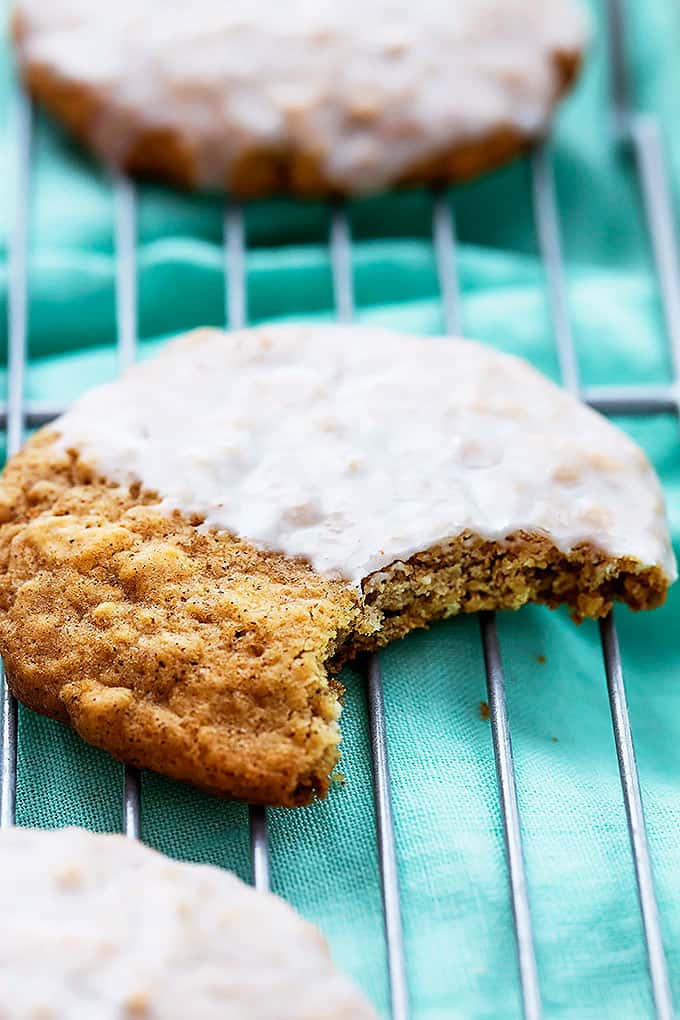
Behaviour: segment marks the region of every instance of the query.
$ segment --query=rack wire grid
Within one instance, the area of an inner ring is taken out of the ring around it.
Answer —
[[[607,0],[612,139],[623,159],[633,159],[657,274],[674,377],[671,385],[581,387],[568,312],[565,278],[549,140],[528,156],[535,230],[544,269],[550,318],[564,387],[604,414],[680,414],[680,267],[670,192],[659,128],[655,115],[636,111],[626,54],[623,0]],[[493,746],[505,840],[506,860],[525,1020],[539,1020],[543,1016],[534,944],[501,651],[493,612],[479,614]],[[599,623],[605,678],[642,921],[654,1009],[657,1020],[671,1020],[674,1014],[661,932],[615,619],[612,613]],[[26,428],[44,425],[65,409],[24,400],[28,296],[27,255],[33,112],[29,99],[19,92],[14,113],[16,163],[13,224],[9,244],[8,395],[0,407],[0,427],[6,428],[8,456],[20,449]],[[398,855],[394,829],[382,675],[378,655],[373,655],[365,671],[376,827],[392,1020],[406,1020],[411,1015],[400,906]],[[137,342],[136,187],[126,176],[114,176],[117,346],[121,371],[135,361]],[[432,192],[432,236],[447,333],[458,333],[460,302],[455,221],[444,190]],[[227,201],[224,214],[225,319],[229,328],[241,328],[248,318],[245,267],[246,242],[242,207]],[[351,225],[344,201],[331,205],[329,244],[337,319],[350,323],[354,313]],[[1,697],[2,745],[0,796],[0,825],[7,828],[15,823],[18,731],[17,704],[3,677]],[[249,828],[252,883],[262,891],[271,887],[266,809],[249,807]],[[141,837],[140,775],[136,769],[125,766],[122,794],[122,830],[133,840]]]

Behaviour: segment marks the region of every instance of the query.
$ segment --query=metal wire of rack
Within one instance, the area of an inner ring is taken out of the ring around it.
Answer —
[[[672,384],[582,387],[569,317],[558,210],[548,141],[529,158],[533,214],[538,245],[544,269],[548,305],[563,385],[595,409],[610,414],[680,414],[680,260],[673,223],[673,212],[660,132],[654,115],[636,112],[626,57],[623,0],[607,0],[612,135],[623,157],[633,159],[655,263],[673,371]],[[502,820],[525,1020],[540,1020],[543,1014],[534,942],[501,652],[494,614],[486,611],[479,618]],[[655,1014],[658,1020],[672,1020],[673,1012],[616,627],[612,613],[600,623],[600,635],[615,744],[641,912]],[[25,428],[44,425],[65,409],[24,399],[28,318],[28,234],[33,116],[30,102],[20,93],[14,112],[15,162],[14,215],[9,243],[8,394],[0,409],[0,426],[6,430],[8,456],[20,449]],[[392,809],[383,684],[379,656],[371,656],[365,675],[373,778],[375,815],[392,1015],[395,1020],[408,1020],[410,1009],[400,903],[397,850]],[[137,332],[136,189],[126,177],[113,178],[117,345],[121,372],[136,360]],[[455,220],[444,189],[432,194],[432,236],[446,330],[459,332],[461,296],[458,278]],[[246,241],[242,207],[227,203],[224,213],[225,320],[229,328],[239,328],[247,322]],[[351,224],[345,203],[335,203],[330,210],[329,246],[337,320],[349,323],[354,315]],[[18,731],[17,705],[3,675],[0,703],[2,742],[0,789],[0,827],[15,823]],[[270,888],[270,864],[266,810],[249,807],[252,882],[259,890]],[[141,838],[142,809],[139,771],[125,767],[122,794],[122,830],[131,838]]]

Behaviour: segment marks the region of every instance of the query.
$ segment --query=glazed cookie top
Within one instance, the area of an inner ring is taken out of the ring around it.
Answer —
[[[161,497],[161,510],[201,516],[201,528],[228,531],[261,547],[308,559],[320,573],[347,579],[358,587],[369,574],[467,531],[497,541],[522,530],[548,535],[563,552],[585,542],[608,554],[662,567],[670,581],[676,574],[659,483],[644,454],[626,435],[519,359],[462,339],[405,336],[374,328],[322,325],[285,325],[228,333],[203,329],[168,345],[158,358],[135,367],[123,379],[87,393],[55,425],[63,451],[74,449],[107,479],[125,486],[136,482]]]
[[[46,1017],[56,1020],[111,1020],[116,1017],[194,1020],[334,1020],[351,1017],[361,1020],[377,1020],[377,1015],[349,981],[335,971],[320,933],[275,896],[257,893],[227,872],[212,867],[174,862],[140,844],[115,835],[96,835],[76,828],[46,831],[15,828],[0,833],[3,923],[1,931],[0,1015],[16,1019]]]
[[[179,0],[19,0],[19,51],[22,62],[47,69],[59,83],[75,82],[89,87],[99,98],[97,112],[87,130],[92,146],[109,160],[122,164],[145,129],[169,130],[181,138],[191,152],[198,184],[222,187],[239,160],[258,151],[295,151],[315,160],[325,181],[347,191],[370,191],[398,179],[410,169],[460,145],[509,129],[526,138],[542,134],[561,87],[559,57],[577,60],[586,43],[587,23],[575,0],[424,0],[414,5],[403,0],[288,0],[195,0],[191,4]]]

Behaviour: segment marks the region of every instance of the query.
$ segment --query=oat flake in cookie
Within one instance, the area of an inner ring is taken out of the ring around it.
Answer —
[[[85,396],[63,417],[36,434],[6,468],[0,486],[0,646],[13,690],[27,705],[71,724],[85,739],[129,762],[254,802],[295,805],[325,794],[338,754],[339,693],[328,677],[341,663],[441,617],[484,609],[517,608],[530,601],[568,605],[576,618],[603,615],[617,599],[639,610],[659,605],[676,574],[659,483],[643,452],[623,433],[520,360],[471,341],[405,336],[372,328],[286,325],[232,333],[203,329],[168,345],[159,356]]]
[[[459,180],[490,169],[519,153],[547,130],[556,102],[575,79],[589,31],[579,0],[367,0],[192,0],[18,0],[13,23],[20,68],[30,91],[106,161],[135,173],[157,175],[188,186],[226,189],[246,197],[286,189],[300,194],[363,193],[399,183]]]
[[[259,1020],[378,1020],[376,1013],[349,980],[335,971],[322,935],[276,896],[255,892],[231,874],[213,867],[171,861],[141,844],[117,835],[96,835],[76,828],[48,831],[16,828],[0,832],[0,901],[3,921],[0,937],[0,1017],[15,1020]]]

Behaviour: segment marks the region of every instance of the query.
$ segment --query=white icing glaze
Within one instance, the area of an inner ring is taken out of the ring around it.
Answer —
[[[554,55],[581,53],[587,36],[586,18],[575,0],[422,0],[417,4],[398,0],[206,0],[20,0],[24,31],[19,47],[22,60],[47,66],[63,79],[86,83],[105,100],[92,132],[92,144],[106,158],[118,162],[129,151],[143,128],[160,127],[178,131],[194,153],[200,184],[222,187],[239,157],[262,147],[290,149],[316,157],[328,181],[348,190],[361,191],[382,187],[425,159],[508,126],[531,138],[545,131],[559,84]]]
[[[0,929],[0,1016],[9,1020],[260,1020],[377,1020],[377,1015],[350,982],[334,970],[321,935],[275,896],[256,893],[233,876],[216,868],[178,863],[121,836],[97,835],[76,829],[43,831],[15,828],[0,833],[0,864],[3,924]]]
[[[372,328],[286,325],[227,334],[204,329],[168,345],[157,359],[135,367],[121,380],[91,391],[56,423],[63,449],[74,448],[110,480],[126,485],[138,481],[161,496],[163,510],[201,514],[205,527],[230,531],[263,547],[306,558],[321,572],[343,577],[358,585],[369,573],[468,530],[497,541],[522,528],[547,533],[563,551],[586,541],[612,555],[635,557],[647,565],[660,564],[670,578],[676,576],[659,483],[643,452],[620,431],[518,359],[462,339],[408,337]]]

